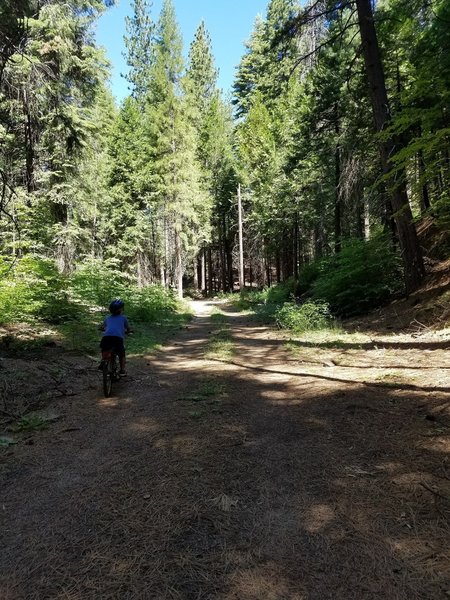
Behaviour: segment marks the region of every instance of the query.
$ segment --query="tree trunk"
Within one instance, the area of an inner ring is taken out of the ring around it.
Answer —
[[[204,247],[202,252],[201,259],[201,289],[205,296],[207,296],[207,285],[206,264],[206,248]]]
[[[364,219],[364,238],[366,241],[370,239],[370,217],[369,202],[367,196],[368,195],[364,195],[363,203]]]
[[[179,299],[183,299],[183,274],[182,259],[181,242],[179,232],[176,228],[174,234],[175,256],[175,278],[177,289],[177,294]]]
[[[207,283],[208,293],[213,296],[213,273],[212,258],[212,254],[211,247],[209,247],[208,250],[207,258],[208,268],[208,285]]]
[[[281,268],[280,255],[278,250],[277,249],[276,256],[276,278],[277,284],[281,283]]]
[[[295,279],[298,280],[299,276],[299,262],[298,258],[299,254],[299,229],[298,216],[296,213],[295,218],[293,236],[293,271]]]
[[[377,132],[383,131],[390,122],[390,111],[386,88],[384,72],[374,23],[371,0],[356,0],[360,33],[364,58],[369,86],[375,124]],[[389,181],[393,217],[395,221],[404,264],[405,278],[405,285],[407,293],[411,292],[418,288],[425,273],[422,254],[419,244],[407,195],[405,177],[404,173],[399,173],[396,178],[391,177]],[[392,137],[380,142],[380,152],[383,170],[387,174],[390,170],[390,157],[399,149],[396,145],[395,141]]]
[[[225,251],[227,267],[227,271],[228,289],[229,292],[233,292],[234,287],[233,274],[233,260],[231,243],[228,234],[228,230],[225,239]]]
[[[220,231],[219,236],[219,250],[221,266],[222,286],[224,294],[227,290],[227,276],[226,253],[225,244],[226,236],[226,232],[225,215],[222,215],[221,222],[219,228]]]
[[[244,292],[245,284],[245,273],[243,253],[243,227],[242,210],[241,191],[241,187],[238,183],[238,193],[237,191],[238,199],[238,228],[239,250],[239,290],[241,294]]]
[[[334,223],[334,229],[335,237],[334,244],[336,253],[340,252],[341,248],[342,233],[341,226],[341,205],[340,182],[341,172],[340,149],[337,139],[336,141],[335,154],[335,200]],[[339,119],[339,113],[337,103],[335,103],[334,110],[335,114],[334,116],[336,121],[335,128],[336,137],[338,138],[340,132]]]
[[[34,147],[34,139],[33,126],[28,104],[28,96],[25,90],[23,94],[24,111],[25,121],[25,151],[26,173],[25,175],[27,191],[29,194],[36,190],[35,182],[34,165],[35,156]],[[28,199],[26,203],[30,206]]]
[[[196,256],[193,261],[193,285],[195,290],[198,290],[199,288],[198,271],[198,259]]]
[[[429,196],[428,187],[426,182],[422,182],[420,185],[421,191],[420,205],[422,215],[431,207]],[[425,163],[423,153],[424,152],[420,149],[418,153],[418,167],[419,177],[421,181],[425,171]]]

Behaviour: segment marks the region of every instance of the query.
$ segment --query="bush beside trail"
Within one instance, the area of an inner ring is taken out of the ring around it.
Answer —
[[[69,277],[59,274],[54,261],[37,256],[28,255],[14,262],[9,262],[3,259],[0,263],[0,324],[5,332],[0,337],[0,346],[10,354],[35,349],[55,339],[60,339],[66,349],[80,353],[92,354],[97,347],[99,337],[98,326],[108,313],[109,302],[115,297],[122,297],[126,305],[126,313],[132,323],[136,325],[136,333],[127,345],[132,353],[142,354],[152,350],[164,340],[170,330],[185,323],[190,317],[186,308],[182,306],[171,291],[157,285],[140,288],[134,284],[113,265],[91,260],[79,267]]]
[[[299,280],[291,278],[280,284],[258,291],[247,291],[238,298],[234,296],[229,297],[237,308],[243,310],[252,309],[258,318],[276,322],[279,327],[299,333],[333,327],[337,317],[342,318],[364,314],[387,303],[403,291],[401,260],[390,239],[382,233],[368,241],[352,240],[344,244],[340,252],[331,257],[321,259],[304,266],[300,273]]]
[[[317,276],[311,283],[306,293],[316,300],[327,302],[330,306],[332,313],[340,317],[346,317],[363,314],[388,302],[403,291],[403,278],[401,268],[401,260],[397,251],[393,248],[392,243],[385,235],[379,235],[366,242],[361,240],[353,240],[344,245],[341,251],[318,265]]]

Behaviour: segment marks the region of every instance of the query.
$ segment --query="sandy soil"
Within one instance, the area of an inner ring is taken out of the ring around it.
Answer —
[[[100,379],[96,390],[54,401],[52,408],[60,417],[45,430],[22,434],[18,444],[0,451],[0,599],[5,600],[206,600],[438,600],[450,597],[450,477],[449,450],[450,362],[447,336],[388,336],[370,332],[359,338],[343,336],[336,344],[321,338],[294,340],[287,348],[281,334],[225,308],[235,353],[226,359],[205,356],[210,338],[225,325],[215,324],[209,315],[211,304],[196,302],[196,318],[169,345],[149,359],[130,359],[130,377],[116,386],[116,396],[107,400],[100,396]]]

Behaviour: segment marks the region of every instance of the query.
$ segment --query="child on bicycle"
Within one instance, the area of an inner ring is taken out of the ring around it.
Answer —
[[[124,340],[126,334],[131,333],[131,329],[127,317],[123,314],[124,310],[124,302],[119,298],[112,301],[109,306],[110,315],[104,319],[101,329],[104,333],[100,343],[100,348],[104,351],[112,351],[116,353],[119,359],[120,365],[120,375],[126,375],[126,366]]]

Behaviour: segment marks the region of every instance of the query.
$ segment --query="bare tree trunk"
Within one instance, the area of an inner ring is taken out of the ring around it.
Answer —
[[[179,232],[176,227],[174,233],[175,257],[175,280],[177,288],[177,294],[179,299],[183,299],[183,276],[182,255],[181,242]]]
[[[369,203],[367,197],[368,196],[364,196],[363,204],[364,208],[364,238],[366,241],[370,239],[370,218]]]
[[[340,185],[341,171],[340,148],[338,142],[336,142],[335,155],[335,200],[334,223],[335,237],[334,244],[336,253],[340,252],[342,244],[341,214],[341,200]],[[338,137],[340,132],[339,121],[339,113],[337,103],[335,103],[334,109],[336,122],[335,129],[336,137]]]
[[[24,91],[23,96],[25,123],[25,144],[26,182],[27,192],[32,193],[36,188],[35,182],[34,165],[35,156],[34,147],[34,139],[33,126],[28,103],[28,96],[26,91]]]
[[[421,190],[420,206],[421,214],[423,214],[429,209],[431,205],[429,197],[429,193],[427,184],[428,183],[424,182],[420,184]],[[418,153],[418,167],[419,177],[421,180],[425,171],[425,163],[423,153],[424,152],[420,149]]]
[[[199,289],[198,270],[198,259],[196,256],[193,261],[193,281],[194,289],[197,290]]]
[[[203,248],[201,256],[201,289],[205,296],[207,295],[207,287],[206,266],[206,250],[207,249]]]
[[[211,246],[210,248],[209,246],[207,255],[208,271],[208,292],[211,296],[213,293],[213,272],[212,255]]]
[[[240,293],[242,294],[244,290],[245,286],[245,274],[243,254],[243,234],[242,213],[241,190],[240,183],[238,186],[238,226],[239,248],[239,283]]]
[[[384,74],[373,17],[371,0],[356,0],[357,11],[364,58],[369,85],[375,125],[378,132],[383,131],[389,123],[391,119]],[[411,292],[418,288],[423,278],[425,272],[422,254],[419,244],[407,195],[405,177],[405,173],[400,173],[395,180],[392,176],[390,181],[392,210],[397,229],[404,264],[405,278],[405,285],[407,293]],[[387,174],[390,170],[390,157],[399,149],[392,137],[380,142],[380,152],[383,170]]]
[[[221,271],[222,285],[223,292],[227,292],[227,275],[226,254],[225,243],[226,237],[225,216],[222,214],[219,227],[219,251],[221,267]]]
[[[227,266],[228,292],[233,292],[234,287],[233,274],[233,260],[231,244],[227,234],[225,241],[225,250]]]
[[[299,263],[298,259],[299,251],[299,231],[298,216],[296,213],[295,217],[293,233],[293,271],[295,279],[298,280],[299,276]]]

